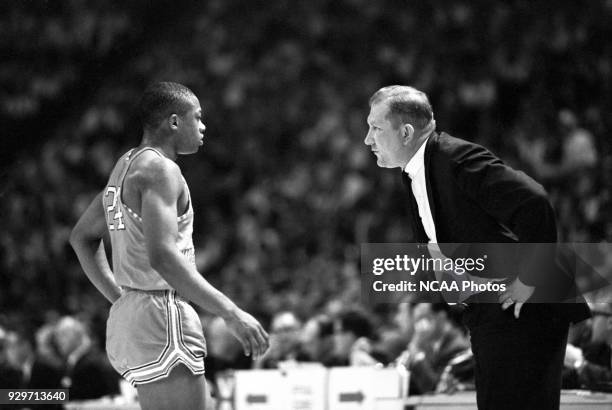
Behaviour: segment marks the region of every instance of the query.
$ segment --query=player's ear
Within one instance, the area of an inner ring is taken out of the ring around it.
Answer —
[[[171,129],[178,129],[179,119],[177,114],[173,114],[169,117],[168,118],[168,125],[169,125]]]

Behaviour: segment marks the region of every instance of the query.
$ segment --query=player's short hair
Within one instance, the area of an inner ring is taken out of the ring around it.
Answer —
[[[139,113],[143,128],[148,129],[154,129],[166,118],[173,114],[184,115],[190,108],[196,96],[189,88],[181,84],[170,82],[158,82],[147,87],[141,99],[139,107]]]
[[[398,85],[391,85],[380,89],[371,96],[369,103],[370,107],[375,104],[381,102],[386,102],[388,107],[387,117],[392,123],[395,128],[407,123],[412,125],[419,130],[423,129],[429,124],[433,117],[433,110],[426,94],[414,87]]]

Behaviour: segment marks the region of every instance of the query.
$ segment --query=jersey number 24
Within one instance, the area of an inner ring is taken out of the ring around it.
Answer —
[[[107,210],[109,217],[107,220],[112,220],[117,221],[108,225],[110,231],[117,230],[124,230],[125,226],[123,220],[123,214],[120,208],[117,207],[118,197],[120,196],[121,188],[122,187],[108,186],[104,195],[105,199],[110,195],[112,195],[112,204],[107,206]]]

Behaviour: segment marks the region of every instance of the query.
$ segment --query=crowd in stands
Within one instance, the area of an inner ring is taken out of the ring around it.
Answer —
[[[164,2],[149,4],[115,2],[108,9],[91,2],[15,2],[0,15],[0,48],[9,51],[0,71],[0,117],[3,125],[0,203],[0,324],[10,339],[25,338],[34,353],[38,345],[31,335],[68,313],[87,323],[94,345],[101,349],[108,305],[85,278],[67,242],[70,229],[91,199],[102,188],[116,159],[141,138],[135,110],[143,88],[153,80],[171,80],[186,83],[199,95],[208,131],[200,154],[178,159],[194,197],[196,261],[201,273],[243,307],[271,324],[278,346],[257,366],[266,367],[286,358],[315,357],[324,363],[373,362],[387,364],[399,358],[408,367],[418,366],[419,338],[411,344],[418,326],[391,325],[370,306],[360,306],[376,319],[368,324],[342,311],[360,301],[359,245],[366,242],[403,242],[406,209],[398,201],[401,184],[395,172],[380,172],[364,144],[368,97],[379,87],[394,83],[410,84],[429,93],[439,130],[480,143],[545,185],[558,215],[560,240],[571,242],[612,241],[612,99],[611,2],[603,0],[588,3],[533,1],[372,2],[365,0],[322,0],[306,2],[217,0],[198,4],[181,0],[173,2],[176,13],[168,13]],[[233,345],[211,348],[216,368],[225,369],[232,360]],[[465,343],[452,320],[435,331],[457,338],[457,349]],[[223,337],[223,322],[210,321],[210,338]],[[429,390],[440,386],[430,377],[414,388]],[[295,338],[318,342],[294,351]],[[437,317],[447,315],[435,308],[421,314]],[[436,374],[446,371],[443,363],[433,363]],[[330,348],[343,341],[343,354]]]
[[[410,375],[406,391],[413,395],[474,390],[474,361],[465,327],[461,323],[461,305],[451,306],[445,303],[404,301],[391,309],[374,315],[359,306],[345,307],[338,311],[332,303],[321,311],[302,319],[290,310],[275,313],[268,330],[271,337],[270,348],[263,357],[253,358],[245,356],[241,345],[229,331],[222,319],[202,313],[201,318],[207,339],[206,376],[214,398],[218,387],[219,379],[231,375],[233,370],[258,369],[284,369],[316,363],[326,367],[355,366],[395,367],[407,370]],[[114,372],[88,324],[76,317],[67,316],[53,318],[36,330],[0,328],[0,385],[4,388],[69,388],[71,401],[118,396],[122,392],[119,375]],[[592,305],[593,318],[572,327],[566,353],[563,388],[612,392],[612,308],[610,304]]]
[[[120,394],[119,376],[111,367],[104,351],[99,346],[92,333],[82,321],[72,316],[55,317],[37,329],[29,329],[23,326],[10,328],[0,327],[0,385],[4,389],[69,389],[69,400],[86,400]],[[43,405],[26,405],[30,408],[43,408],[62,409],[60,404]],[[7,409],[21,409],[22,405],[6,405]]]
[[[341,366],[364,366],[397,367],[405,369],[410,373],[408,391],[410,395],[441,393],[450,394],[459,391],[474,390],[474,362],[467,330],[461,321],[462,306],[439,303],[405,301],[384,312],[373,314],[359,306],[345,307],[338,312],[331,303],[321,311],[302,320],[292,311],[282,311],[275,314],[268,330],[271,337],[270,347],[264,356],[252,361],[244,357],[241,347],[225,328],[221,319],[213,319],[208,328],[209,332],[207,364],[223,362],[223,367],[208,368],[206,376],[214,390],[219,372],[235,369],[286,369],[306,363],[318,363],[326,367]],[[563,388],[612,392],[612,305],[608,303],[591,304],[593,318],[571,326],[564,363]]]

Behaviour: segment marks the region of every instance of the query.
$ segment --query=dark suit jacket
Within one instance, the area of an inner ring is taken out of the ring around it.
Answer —
[[[557,238],[555,214],[543,187],[527,175],[508,166],[484,147],[446,134],[432,133],[426,144],[424,162],[428,199],[435,226],[438,243],[555,243]],[[518,267],[518,276],[524,284],[547,286],[553,281],[567,280],[567,275],[560,274],[551,278],[549,271],[540,273],[531,269]],[[590,316],[586,303],[567,303],[556,307],[557,311],[571,321],[580,321]],[[418,212],[412,205],[412,237],[415,242],[428,242],[421,224],[417,222]],[[528,260],[524,257],[518,263]]]

